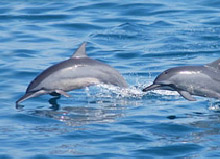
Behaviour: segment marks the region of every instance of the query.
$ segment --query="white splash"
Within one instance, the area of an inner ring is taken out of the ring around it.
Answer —
[[[157,93],[155,94],[166,95],[171,95],[175,96],[179,94],[175,91],[163,90],[154,90],[151,92]]]
[[[110,85],[105,85],[101,84],[103,85],[99,85],[97,86],[108,90],[117,95],[117,97],[131,97],[140,98],[146,94],[145,92],[144,94],[140,88],[133,87],[125,88],[121,88]]]
[[[220,111],[220,103],[218,102],[212,102],[212,100],[208,109],[212,111]]]

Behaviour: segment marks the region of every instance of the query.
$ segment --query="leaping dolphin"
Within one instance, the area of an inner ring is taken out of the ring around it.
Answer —
[[[153,84],[143,89],[144,92],[152,90],[171,90],[176,91],[187,100],[193,101],[197,100],[191,95],[220,99],[220,59],[208,64],[199,66],[190,66],[176,67],[169,69],[165,71],[155,78]]]
[[[40,74],[32,81],[30,83],[26,91],[25,95],[16,101],[16,104],[18,104],[26,99],[34,97],[45,94],[58,95],[63,95],[66,97],[71,97],[67,92],[75,89],[79,89],[87,87],[94,85],[103,84],[112,85],[124,88],[128,87],[128,86],[125,80],[119,72],[110,66],[106,64],[100,62],[89,58],[86,53],[86,43],[83,43],[69,59],[60,63],[54,65],[50,67],[45,70]]]

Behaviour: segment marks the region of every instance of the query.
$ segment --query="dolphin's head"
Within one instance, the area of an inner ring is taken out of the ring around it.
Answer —
[[[143,89],[144,92],[151,91],[149,90],[161,89],[170,90],[174,90],[175,85],[175,81],[171,80],[174,78],[172,78],[178,71],[174,69],[169,69],[163,72],[159,75],[157,76],[153,82],[153,84]]]
[[[28,86],[26,90],[26,93],[35,92],[41,89],[44,89],[41,87],[39,87],[41,81],[35,79],[31,81]]]
[[[28,92],[30,92],[35,89],[33,88],[36,88],[36,82],[34,80],[30,82],[26,90],[26,94]]]

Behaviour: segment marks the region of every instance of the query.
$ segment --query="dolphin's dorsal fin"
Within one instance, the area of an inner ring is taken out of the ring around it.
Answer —
[[[87,57],[89,56],[86,54],[86,44],[87,44],[85,41],[84,43],[80,45],[78,49],[74,52],[70,58],[72,59],[75,58],[79,58],[84,57],[82,58]]]
[[[217,60],[211,63],[207,64],[206,65],[206,66],[214,68],[220,70],[220,59]]]

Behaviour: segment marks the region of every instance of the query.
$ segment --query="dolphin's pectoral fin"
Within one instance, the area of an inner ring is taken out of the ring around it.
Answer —
[[[40,90],[36,92],[30,92],[26,93],[26,94],[16,101],[16,104],[18,104],[23,101],[28,99],[34,97],[44,94],[47,94],[48,92],[44,90]]]
[[[186,91],[178,91],[178,93],[186,99],[190,101],[195,101],[197,100],[193,97],[192,97],[190,93]]]
[[[71,95],[67,93],[62,90],[56,90],[53,92],[58,93],[66,97],[73,97]]]

